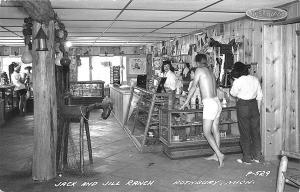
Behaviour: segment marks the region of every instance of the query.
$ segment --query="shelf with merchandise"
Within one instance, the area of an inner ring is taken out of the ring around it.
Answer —
[[[140,88],[136,87],[132,87],[131,92],[128,109],[127,110],[125,119],[124,128],[138,149],[142,152],[156,152],[161,151],[161,143],[159,140],[159,109],[163,106],[168,106],[169,96],[168,94],[158,94],[154,92]]]
[[[199,107],[199,109],[189,109],[185,110],[161,108],[159,115],[159,126],[160,140],[163,144],[163,150],[166,155],[172,159],[195,156],[212,154],[209,144],[204,136],[203,129],[203,107]],[[236,113],[236,109],[234,105],[229,105],[223,108],[220,118],[219,129],[221,138],[221,149],[223,149],[227,152],[240,152],[238,127],[236,119],[232,118],[234,117],[233,113]]]

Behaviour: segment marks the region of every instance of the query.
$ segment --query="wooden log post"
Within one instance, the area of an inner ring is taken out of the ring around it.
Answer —
[[[43,181],[51,179],[56,176],[56,151],[57,129],[57,103],[55,79],[54,49],[54,22],[53,20],[49,22],[48,26],[45,26],[44,30],[48,37],[47,43],[48,51],[36,51],[37,42],[33,42],[33,77],[34,99],[34,142],[33,159],[32,176],[33,180]],[[35,21],[33,25],[33,36],[34,38],[41,26],[41,24]]]
[[[34,99],[34,144],[33,155],[32,176],[33,180],[43,181],[51,179],[56,176],[56,160],[57,126],[57,103],[55,79],[54,49],[55,37],[55,29],[54,27],[55,13],[52,8],[50,0],[26,0],[22,1],[16,1],[27,13],[34,21],[33,26],[33,39],[34,39],[43,22],[43,28],[48,37],[47,43],[48,51],[36,51],[37,46],[37,42],[33,40],[33,77]]]

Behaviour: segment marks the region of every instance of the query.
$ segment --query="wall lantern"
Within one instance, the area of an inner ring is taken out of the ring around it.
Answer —
[[[48,51],[47,44],[47,40],[48,38],[41,26],[35,38],[36,41],[37,39],[37,46],[36,51]]]

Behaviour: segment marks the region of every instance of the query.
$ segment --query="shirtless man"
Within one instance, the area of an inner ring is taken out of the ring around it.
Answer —
[[[185,102],[181,107],[181,109],[185,109],[194,93],[198,83],[200,90],[203,106],[203,128],[204,134],[208,142],[216,154],[205,159],[209,160],[214,160],[219,161],[219,167],[223,167],[224,154],[221,153],[219,149],[220,145],[220,135],[218,127],[219,123],[219,119],[222,109],[221,104],[217,96],[216,81],[214,75],[208,68],[206,55],[202,54],[197,54],[195,60],[198,65],[193,82],[192,86]]]

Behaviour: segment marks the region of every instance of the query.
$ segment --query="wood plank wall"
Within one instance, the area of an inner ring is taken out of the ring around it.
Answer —
[[[300,24],[296,24],[283,26],[268,26],[266,22],[257,21],[246,18],[241,19],[224,24],[223,37],[227,42],[232,39],[242,38],[243,43],[238,49],[239,61],[246,63],[258,62],[257,76],[262,83],[264,95],[263,110],[261,117],[262,121],[262,130],[263,150],[266,160],[271,160],[276,159],[281,150],[288,150],[296,152],[300,152],[299,139],[300,141],[299,130],[299,104],[299,80],[297,80],[299,73],[299,58],[297,44],[297,39],[296,30],[300,30]],[[300,16],[300,5],[299,0],[295,2],[282,6],[288,13],[288,19]],[[220,32],[220,24],[206,29],[209,38]],[[195,44],[196,40],[194,35],[190,35],[179,39],[179,44],[184,42],[190,44]],[[190,56],[182,56],[183,61],[192,63],[194,59]]]

